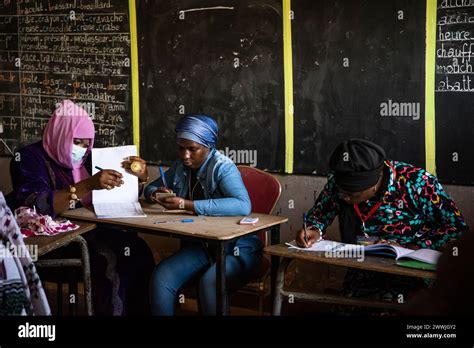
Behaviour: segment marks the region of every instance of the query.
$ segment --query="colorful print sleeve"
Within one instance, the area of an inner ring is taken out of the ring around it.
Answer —
[[[454,202],[447,194],[435,176],[423,171],[418,177],[415,184],[416,188],[413,197],[425,221],[429,223],[430,228],[424,228],[416,234],[415,243],[417,247],[424,248],[438,249],[445,244],[452,238],[458,237],[467,230],[467,226],[462,216],[460,211],[456,206]]]
[[[307,226],[318,228],[324,234],[327,228],[333,221],[335,217],[340,211],[341,198],[338,194],[337,188],[335,184],[335,179],[333,173],[329,173],[327,183],[315,202],[314,206],[307,212]]]

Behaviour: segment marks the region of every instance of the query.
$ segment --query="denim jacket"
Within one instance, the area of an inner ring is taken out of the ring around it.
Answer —
[[[200,215],[217,216],[230,216],[249,215],[251,212],[251,202],[241,177],[240,173],[234,163],[228,158],[215,149],[212,149],[207,158],[196,174],[197,179],[202,186],[205,198],[204,200],[198,200],[194,201],[194,206],[196,213]],[[166,184],[180,197],[186,197],[189,187],[190,169],[184,166],[182,160],[177,160],[165,174]],[[151,194],[159,187],[165,186],[161,177],[156,180],[146,187],[144,194],[146,199],[150,201]]]

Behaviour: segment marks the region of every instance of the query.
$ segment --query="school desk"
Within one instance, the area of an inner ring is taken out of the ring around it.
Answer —
[[[391,303],[387,301],[378,301],[369,299],[349,298],[341,296],[326,294],[307,293],[296,291],[289,291],[284,289],[285,274],[289,263],[293,260],[300,260],[347,267],[392,274],[421,278],[434,279],[436,274],[435,272],[397,266],[394,259],[374,256],[365,256],[362,262],[354,258],[325,257],[325,252],[309,251],[290,249],[284,244],[270,245],[263,250],[273,257],[277,257],[281,258],[277,274],[273,300],[273,315],[280,315],[283,299],[292,295],[294,299],[325,303],[337,303],[347,305],[364,306],[378,308],[385,308],[400,309],[403,305],[396,303]]]
[[[98,219],[91,208],[81,208],[67,211],[61,216],[71,219],[93,222],[99,224],[111,225],[146,234],[174,237],[185,240],[204,242],[215,249],[217,273],[216,277],[217,309],[217,315],[228,315],[230,307],[225,275],[225,266],[226,258],[225,249],[227,244],[247,235],[254,234],[264,230],[270,230],[271,236],[271,244],[278,244],[280,236],[280,225],[288,220],[284,217],[261,214],[252,214],[251,217],[259,217],[259,221],[253,225],[238,225],[243,216],[223,217],[193,216],[186,214],[173,214],[165,213],[162,207],[157,204],[153,205],[141,202],[146,217],[128,218]],[[274,287],[279,259],[278,257],[272,257],[272,290]],[[172,221],[193,219],[193,222],[181,223],[182,222],[173,223]],[[154,223],[157,221],[170,221],[167,223]]]
[[[82,267],[83,274],[86,308],[88,315],[93,315],[90,268],[89,253],[86,240],[81,235],[94,229],[98,226],[94,223],[72,221],[80,226],[77,230],[62,233],[52,236],[45,236],[29,237],[24,239],[26,245],[37,247],[37,256],[38,258],[61,247],[67,246],[71,243],[79,243],[81,254],[80,258],[56,259],[40,259],[35,262],[36,266],[40,268],[63,267]],[[58,314],[62,312],[62,284],[58,282],[57,305]],[[69,292],[77,295],[77,284],[72,282],[69,285]],[[70,303],[70,312],[74,313],[78,304]]]

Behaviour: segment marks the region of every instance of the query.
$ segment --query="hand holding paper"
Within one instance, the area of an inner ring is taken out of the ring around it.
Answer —
[[[100,170],[90,178],[91,185],[93,190],[100,190],[105,189],[110,190],[116,187],[119,187],[124,184],[124,181],[122,180],[123,176],[122,174],[114,170],[107,169],[103,169],[97,166],[95,168]]]
[[[138,201],[138,178],[125,170],[122,166],[123,159],[130,156],[136,156],[137,152],[136,146],[132,146],[125,146],[110,148],[98,148],[92,150],[93,174],[95,174],[100,170],[96,167],[118,172],[122,177],[123,184],[112,189],[106,190],[93,191],[93,203],[96,214],[98,218],[113,218],[136,217],[146,217]],[[110,182],[105,184],[112,186]]]

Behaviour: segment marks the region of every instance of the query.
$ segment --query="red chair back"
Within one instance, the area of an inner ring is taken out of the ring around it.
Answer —
[[[271,174],[255,168],[247,166],[238,166],[241,175],[245,186],[246,186],[252,205],[252,212],[266,214],[271,214],[279,199],[281,194],[281,183]],[[268,245],[267,232],[261,232],[260,237],[264,246]]]

